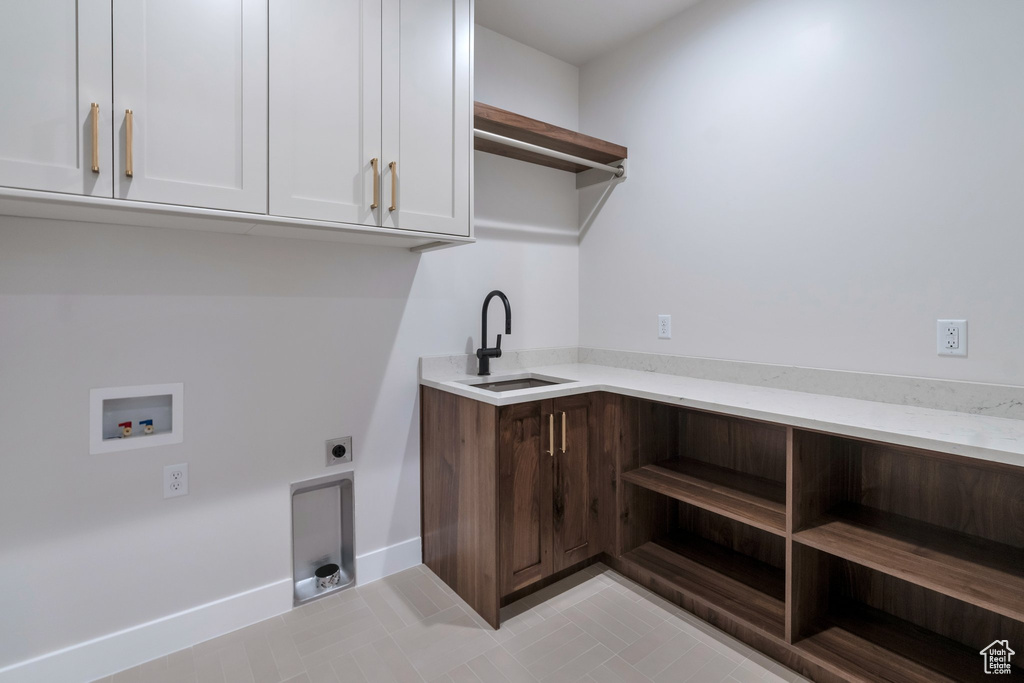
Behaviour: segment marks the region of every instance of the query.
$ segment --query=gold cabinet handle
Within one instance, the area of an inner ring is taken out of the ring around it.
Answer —
[[[397,162],[393,161],[389,163],[389,168],[391,171],[391,204],[388,210],[394,212],[397,208]]]
[[[563,411],[561,414],[562,420],[562,442],[561,451],[564,455],[567,450],[567,440],[566,417],[566,412]]]
[[[100,112],[98,103],[91,103],[91,110],[92,158],[91,169],[93,173],[100,173],[99,160],[99,116]]]
[[[370,205],[371,210],[377,209],[379,205],[380,191],[380,185],[379,162],[378,158],[371,159],[371,164],[373,175],[373,200],[371,206]]]
[[[549,416],[549,449],[546,451],[549,456],[554,456],[554,440],[555,436],[554,429],[554,421],[555,417],[553,412]]]
[[[125,154],[125,174],[128,178],[133,177],[133,112],[131,109],[126,109],[125,114],[126,141]]]

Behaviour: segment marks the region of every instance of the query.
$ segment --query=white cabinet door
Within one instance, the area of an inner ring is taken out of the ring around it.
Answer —
[[[380,166],[381,122],[381,0],[270,0],[270,211],[272,215],[379,226],[380,208],[374,209],[374,176],[371,160],[376,158]]]
[[[111,45],[109,0],[0,0],[0,186],[107,197],[112,197],[111,138]],[[95,121],[92,104],[98,104]]]
[[[260,213],[266,213],[267,164],[267,0],[113,0],[114,80],[116,197],[177,205]],[[129,119],[131,123],[132,145],[127,145]]]
[[[472,113],[471,89],[472,29],[471,0],[383,0],[383,92],[384,226],[455,235],[469,235]]]

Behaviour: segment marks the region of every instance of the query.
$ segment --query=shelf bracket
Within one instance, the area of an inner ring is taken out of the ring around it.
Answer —
[[[576,189],[580,189],[600,184],[610,184],[624,182],[628,176],[628,160],[624,159],[620,161],[613,162],[612,166],[616,166],[622,168],[622,174],[618,176],[613,175],[609,176],[608,172],[602,169],[591,169],[576,174]]]

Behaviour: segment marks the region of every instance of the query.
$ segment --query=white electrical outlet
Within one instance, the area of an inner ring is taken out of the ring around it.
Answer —
[[[165,466],[163,474],[163,483],[164,499],[188,495],[188,467],[187,463]]]
[[[671,315],[658,314],[658,339],[671,339],[672,334]]]
[[[951,320],[939,319],[937,323],[937,355],[962,356],[967,356],[967,320]]]

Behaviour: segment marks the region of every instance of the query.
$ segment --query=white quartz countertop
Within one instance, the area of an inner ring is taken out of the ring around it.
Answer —
[[[859,438],[880,441],[1024,467],[1024,421],[854,399],[595,365],[573,363],[525,368],[499,373],[483,378],[452,371],[423,371],[422,385],[498,406],[598,391],[603,391],[649,400]],[[470,383],[518,378],[528,375],[567,381],[556,385],[498,393],[472,387]]]

